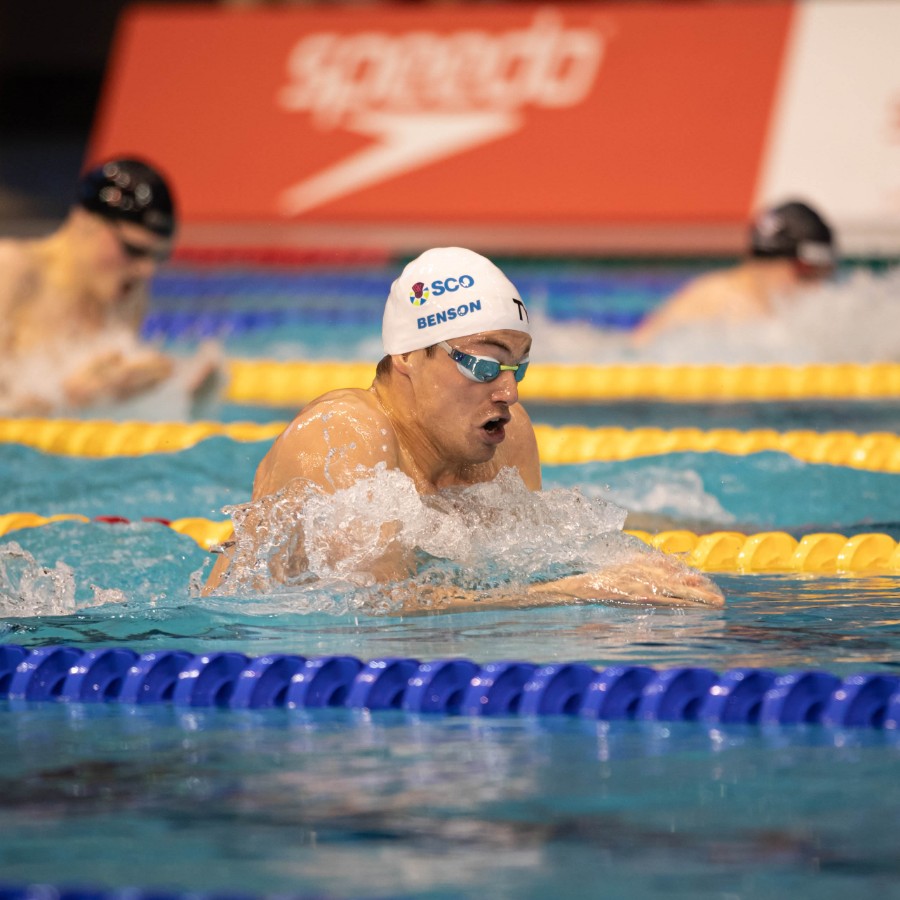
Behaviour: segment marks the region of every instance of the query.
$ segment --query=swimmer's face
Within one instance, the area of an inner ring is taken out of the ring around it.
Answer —
[[[488,463],[506,438],[506,429],[511,417],[510,408],[520,399],[514,371],[506,369],[493,381],[479,382],[465,376],[448,353],[438,349],[431,357],[423,350],[410,355],[414,363],[410,371],[415,397],[417,417],[427,439],[442,457],[458,461],[462,464]],[[449,346],[463,353],[495,359],[505,366],[515,366],[527,359],[531,348],[531,336],[518,331],[499,330],[448,340]]]
[[[126,297],[136,288],[148,282],[161,262],[168,258],[171,252],[171,242],[136,224],[125,221],[110,220],[93,215],[92,244],[92,279],[95,293],[112,304]]]

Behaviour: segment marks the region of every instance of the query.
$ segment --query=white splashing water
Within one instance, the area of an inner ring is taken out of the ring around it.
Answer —
[[[736,518],[724,508],[716,497],[706,492],[701,476],[694,470],[677,471],[661,466],[648,465],[636,471],[623,473],[614,487],[587,485],[584,490],[589,497],[604,497],[634,513],[666,514],[690,521],[707,521],[727,525],[735,522]]]
[[[445,490],[435,495],[420,495],[407,475],[381,466],[349,488],[330,494],[296,480],[278,494],[225,510],[234,520],[236,542],[230,571],[216,596],[281,598],[296,611],[385,611],[395,607],[396,594],[376,583],[371,568],[392,551],[417,560],[413,586],[446,585],[477,591],[506,585],[512,590],[532,580],[607,567],[636,553],[637,542],[621,532],[627,511],[601,498],[586,497],[578,489],[561,488],[540,492],[529,491],[515,470],[506,468],[492,482]]]
[[[860,268],[843,279],[812,286],[798,294],[773,300],[774,315],[766,320],[736,323],[691,323],[665,333],[644,348],[632,347],[628,333],[587,327],[584,322],[557,323],[535,310],[531,316],[534,343],[533,362],[704,364],[754,364],[777,363],[794,364],[855,362],[862,363],[900,360],[900,268],[881,275]]]
[[[0,546],[0,618],[20,618],[51,615],[68,615],[80,609],[125,601],[125,596],[120,590],[94,588],[92,599],[80,602],[76,601],[76,581],[73,570],[62,561],[58,561],[52,569],[38,563],[31,554],[14,541]]]
[[[209,341],[188,357],[171,356],[174,367],[171,375],[157,384],[126,399],[99,398],[86,408],[71,405],[66,399],[65,383],[86,367],[100,360],[117,358],[134,359],[147,352],[149,345],[142,342],[128,329],[117,327],[91,338],[56,341],[21,358],[0,360],[0,415],[80,415],[86,412],[93,417],[153,421],[190,419],[195,387],[201,380],[201,374],[221,362],[219,348]]]

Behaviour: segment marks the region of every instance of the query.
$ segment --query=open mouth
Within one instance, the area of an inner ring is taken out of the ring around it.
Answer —
[[[482,426],[483,430],[490,436],[502,438],[504,434],[504,426],[509,421],[507,417],[500,416],[488,419]]]

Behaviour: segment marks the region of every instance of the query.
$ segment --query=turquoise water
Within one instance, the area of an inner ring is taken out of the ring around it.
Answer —
[[[817,530],[848,532],[880,530],[900,538],[900,507],[896,495],[897,475],[836,466],[804,463],[783,453],[767,452],[742,456],[685,452],[621,461],[544,467],[544,489],[578,487],[585,495],[609,498],[637,514],[668,517],[680,523],[702,523],[706,529],[787,530],[797,535]],[[0,446],[0,482],[8,484],[3,498],[7,509],[41,514],[78,513],[90,517],[111,515],[134,519],[157,517],[172,519],[198,516],[220,520],[225,505],[247,501],[255,470],[270,442],[242,443],[219,436],[181,452],[95,459],[46,455],[30,448],[14,445]]]
[[[7,881],[145,886],[166,889],[335,897],[505,898],[590,897],[694,898],[889,897],[900,883],[896,844],[900,790],[895,776],[900,745],[876,731],[769,733],[747,728],[709,730],[695,725],[586,724],[576,721],[409,719],[396,712],[369,717],[337,712],[306,716],[265,713],[177,712],[169,708],[74,707],[47,704],[0,716],[0,738],[5,749],[0,769],[0,850]]]
[[[481,719],[325,710],[239,711],[0,702],[0,863],[3,881],[240,894],[296,894],[334,898],[797,898],[889,897],[899,894],[897,733],[879,730],[580,721],[562,717]],[[246,500],[254,469],[269,445],[216,438],[179,453],[93,460],[54,456],[15,445],[0,445],[4,510],[128,517],[133,524],[62,522],[0,536],[0,642],[23,645],[126,646],[140,652],[163,649],[413,658],[645,664],[661,670],[677,666],[897,674],[900,664],[900,577],[718,575],[728,601],[725,609],[643,609],[597,605],[406,616],[299,610],[277,595],[200,599],[189,584],[208,569],[210,558],[191,538],[143,518],[222,517],[221,507]],[[699,529],[886,532],[900,539],[898,475],[803,463],[777,452],[745,456],[681,453],[630,461],[544,468],[545,486],[615,500],[641,518]],[[534,419],[552,424],[900,430],[900,403],[626,405],[533,407]],[[313,344],[323,356],[377,354],[377,317],[369,307],[383,273],[363,273],[343,308],[358,317],[342,325],[343,346],[322,317],[333,313],[336,293],[309,286],[296,318],[234,331],[226,342],[235,353],[284,357]],[[680,272],[656,269],[598,282],[577,268],[541,288],[546,269],[525,273],[565,325],[564,305],[605,322],[647,309]],[[193,299],[202,310],[292,308],[292,282],[272,280],[264,303],[253,297],[259,282],[210,278],[207,292]],[[292,411],[219,405],[205,410],[220,419],[285,420]],[[171,289],[156,309],[177,313],[186,297]]]
[[[729,598],[726,609],[649,610],[598,605],[536,609],[499,609],[441,615],[383,616],[341,612],[303,612],[274,596],[197,599],[188,590],[189,577],[207,563],[209,556],[189,538],[156,524],[115,525],[65,522],[17,532],[5,538],[6,547],[14,540],[44,566],[54,567],[60,559],[75,572],[75,613],[38,616],[16,615],[16,603],[7,599],[1,640],[26,646],[65,644],[87,649],[122,644],[141,652],[181,648],[195,653],[234,650],[253,656],[287,652],[310,656],[349,654],[364,659],[395,656],[426,660],[458,656],[481,662],[511,658],[541,663],[578,661],[601,667],[617,663],[645,664],[658,668],[699,664],[719,671],[740,666],[827,670],[845,675],[861,671],[896,671],[900,662],[900,590],[898,577],[851,578],[773,575],[719,575],[716,580]],[[94,588],[122,591],[123,598],[94,607]]]

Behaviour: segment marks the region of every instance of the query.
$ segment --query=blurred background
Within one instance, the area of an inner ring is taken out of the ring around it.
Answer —
[[[864,362],[900,360],[896,263],[900,252],[900,1],[872,0],[601,0],[563,4],[410,2],[173,2],[37,0],[0,4],[0,235],[47,236],[65,218],[79,174],[89,165],[114,156],[145,156],[171,177],[180,218],[174,257],[154,277],[141,336],[187,353],[205,339],[220,340],[229,358],[377,360],[382,299],[401,262],[431,246],[466,245],[499,261],[526,297],[539,325],[542,361],[683,363]],[[789,198],[809,199],[836,228],[842,276],[749,327],[704,323],[641,347],[631,340],[635,330],[693,277],[734,264],[746,253],[749,221],[763,207]],[[308,396],[293,393],[279,401],[290,408]]]
[[[61,0],[37,0],[33,2],[6,2],[0,5],[0,190],[0,219],[7,231],[41,227],[41,220],[57,220],[65,214],[73,185],[81,169],[117,19],[128,0],[94,0],[89,7]]]
[[[66,214],[76,179],[82,169],[117,22],[130,0],[92,0],[86,5],[65,0],[9,0],[0,5],[0,215],[4,233],[44,232]],[[184,5],[177,0],[170,0],[169,5]],[[208,0],[196,0],[196,5],[203,5]]]
[[[496,36],[511,28],[547,29],[547,10],[561,29],[592,29],[602,40],[600,70],[588,97],[561,118],[547,103],[522,103],[523,132],[475,149],[470,159],[493,179],[499,200],[520,226],[526,219],[506,199],[531,189],[554,156],[533,151],[541,127],[563,166],[584,166],[584,195],[615,193],[636,197],[633,209],[615,197],[573,219],[564,196],[535,235],[514,237],[503,250],[539,250],[556,235],[567,251],[630,252],[630,240],[608,240],[601,227],[642,228],[644,252],[684,251],[673,235],[692,229],[691,252],[736,253],[742,248],[743,221],[757,202],[775,200],[791,182],[821,205],[838,227],[845,252],[865,256],[895,256],[899,248],[900,179],[891,174],[900,153],[900,68],[886,51],[900,30],[899,6],[891,1],[771,3],[748,0],[673,0],[533,6],[499,5],[522,14],[483,14],[492,4],[468,3],[465,20],[454,3],[411,3],[177,2],[161,0],[148,9],[312,11],[325,18],[285,20],[282,44],[251,18],[243,49],[226,62],[232,70],[247,64],[257,85],[231,106],[236,121],[264,102],[273,107],[267,127],[297,130],[306,184],[340,163],[354,123],[315,123],[316,110],[291,108],[275,94],[289,88],[290,53],[303,36],[337,21],[347,36],[379,21],[380,10],[400,11],[387,31],[429,26],[446,35],[475,20]],[[142,137],[137,116],[158,74],[160,106],[173,104],[172,131],[184,131],[185,111],[178,108],[179,84],[163,77],[179,63],[179,27],[169,28],[174,45],[158,48],[159,72],[147,48],[158,14],[145,16],[129,33],[128,54],[111,56],[122,14],[137,5],[123,0],[93,0],[87,5],[58,0],[0,4],[0,226],[4,232],[42,231],[64,215],[75,179],[90,155],[92,135],[96,154],[119,146],[122,135]],[[228,219],[227,211],[209,209],[198,165],[190,164],[150,117],[147,125],[160,140],[148,150],[174,177],[188,224]],[[325,202],[312,209],[312,219],[325,224],[399,219],[396,210],[386,210],[380,184],[350,201]],[[435,177],[452,179],[459,155],[393,180],[386,190],[416,195],[411,185],[429,189]],[[691,138],[704,114],[724,141],[688,171],[671,157],[692,152]],[[720,41],[724,50],[687,74],[672,70],[666,48],[681,43],[681,57]],[[581,146],[575,136],[576,113],[594,129],[600,115],[612,148],[600,146],[594,133]],[[263,170],[284,166],[264,138],[253,147]],[[223,65],[211,18],[199,28],[209,30],[208,66]],[[662,198],[652,209],[653,191],[680,181],[687,190],[683,196]],[[745,127],[753,166],[735,156],[742,141],[723,142]],[[222,148],[244,160],[234,142],[233,123],[222,122]],[[523,146],[533,155],[532,169],[507,171],[506,159],[521,160]],[[203,105],[203,87],[183,83],[187,102]],[[98,106],[104,91],[110,96],[104,131],[98,131]],[[550,209],[559,192],[552,185],[534,206]],[[579,241],[559,228],[596,229],[592,237]],[[742,10],[754,18],[758,37],[739,24]],[[301,201],[291,217],[295,224],[309,219]],[[634,177],[615,170],[637,156]],[[736,11],[717,24],[709,8]],[[767,95],[754,110],[750,88]],[[489,249],[490,240],[476,230],[472,240]],[[490,224],[491,209],[481,209],[476,218]],[[247,191],[274,186],[248,180]],[[628,103],[645,114],[644,121],[626,109]],[[460,216],[451,210],[444,219],[458,225]],[[409,207],[413,219],[422,221],[422,209]],[[761,163],[754,143],[766,141]],[[289,237],[301,243],[308,238],[297,230]],[[606,167],[606,182],[590,170]],[[522,179],[505,194],[504,181]],[[627,77],[615,71],[627,63]],[[240,217],[254,217],[249,205]],[[200,116],[197,129],[210,124]]]

